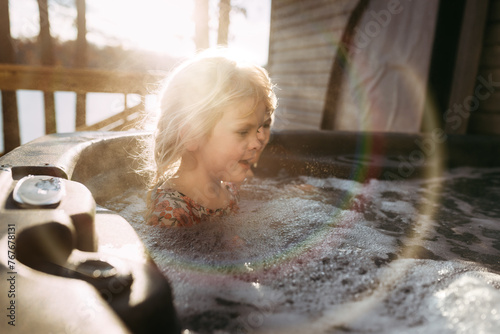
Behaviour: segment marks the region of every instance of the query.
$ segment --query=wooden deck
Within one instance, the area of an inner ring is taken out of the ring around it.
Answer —
[[[145,96],[156,92],[164,76],[149,73],[133,72],[124,72],[90,69],[74,69],[58,67],[0,64],[0,91],[5,92],[14,92],[18,90],[36,90],[48,93],[59,91],[70,91],[78,94],[95,93],[120,93],[125,95],[130,94],[136,94],[141,96],[141,104],[128,108],[109,118],[92,125],[82,124],[75,124],[76,131],[93,131],[97,130],[118,131],[131,128],[139,115],[144,109]],[[9,129],[19,128],[18,117],[8,117],[6,125],[4,116],[4,143],[5,147],[12,147],[11,143],[19,143],[20,139],[12,136],[19,136],[19,131],[5,131]],[[46,116],[55,120],[55,111],[46,109]],[[47,112],[54,114],[47,116]],[[46,129],[46,133],[53,132]]]

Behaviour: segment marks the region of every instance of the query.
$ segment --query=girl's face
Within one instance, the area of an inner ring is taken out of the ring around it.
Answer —
[[[268,117],[263,125],[262,130],[264,136],[264,140],[261,147],[257,152],[256,156],[250,163],[252,164],[257,163],[262,152],[268,143],[270,139],[271,129],[271,125],[272,121],[271,117]]]
[[[245,179],[247,172],[250,168],[252,160],[256,157],[257,153],[263,146],[265,140],[265,136],[263,130],[263,125],[270,116],[263,102],[259,102],[255,107],[254,99],[248,98],[239,103],[229,107],[224,110],[222,119],[217,123],[212,132],[206,140],[200,144],[198,150],[194,151],[198,165],[197,167],[205,171],[211,179],[215,181],[241,182]]]

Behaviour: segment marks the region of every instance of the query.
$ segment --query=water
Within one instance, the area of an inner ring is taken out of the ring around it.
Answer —
[[[463,169],[452,170],[441,178],[396,182],[372,180],[364,185],[355,181],[332,178],[321,179],[313,177],[256,179],[242,186],[241,212],[235,217],[205,223],[192,228],[168,229],[148,226],[143,223],[144,197],[138,189],[130,189],[127,193],[102,204],[124,216],[138,232],[161,270],[171,281],[175,297],[175,304],[184,327],[193,333],[423,333],[497,333],[500,326],[500,215],[500,169]]]

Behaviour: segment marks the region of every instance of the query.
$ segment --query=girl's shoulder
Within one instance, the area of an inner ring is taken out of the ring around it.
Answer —
[[[154,225],[175,226],[176,222],[174,216],[174,207],[178,208],[183,206],[183,202],[179,193],[172,189],[163,189],[157,188],[151,192],[150,198],[149,209],[149,214],[146,223],[149,225]]]
[[[172,188],[157,188],[151,195],[151,212],[147,223],[150,225],[160,225],[168,227],[174,227],[191,226],[200,223],[203,219],[211,217],[217,217],[224,216],[237,211],[238,207],[238,188],[233,184],[228,184],[225,185],[231,195],[230,203],[224,208],[214,209],[209,209],[202,206],[186,195]]]

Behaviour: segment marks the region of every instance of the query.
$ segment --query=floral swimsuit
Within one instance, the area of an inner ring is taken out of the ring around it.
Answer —
[[[204,219],[211,217],[219,217],[227,215],[238,210],[238,200],[239,200],[237,187],[231,183],[226,183],[225,185],[231,196],[230,202],[226,207],[213,210],[204,207],[195,202],[189,197],[180,192],[173,189],[156,189],[151,196],[152,206],[153,206],[152,213],[147,221],[148,225],[159,225],[169,227],[191,226],[199,223]]]

